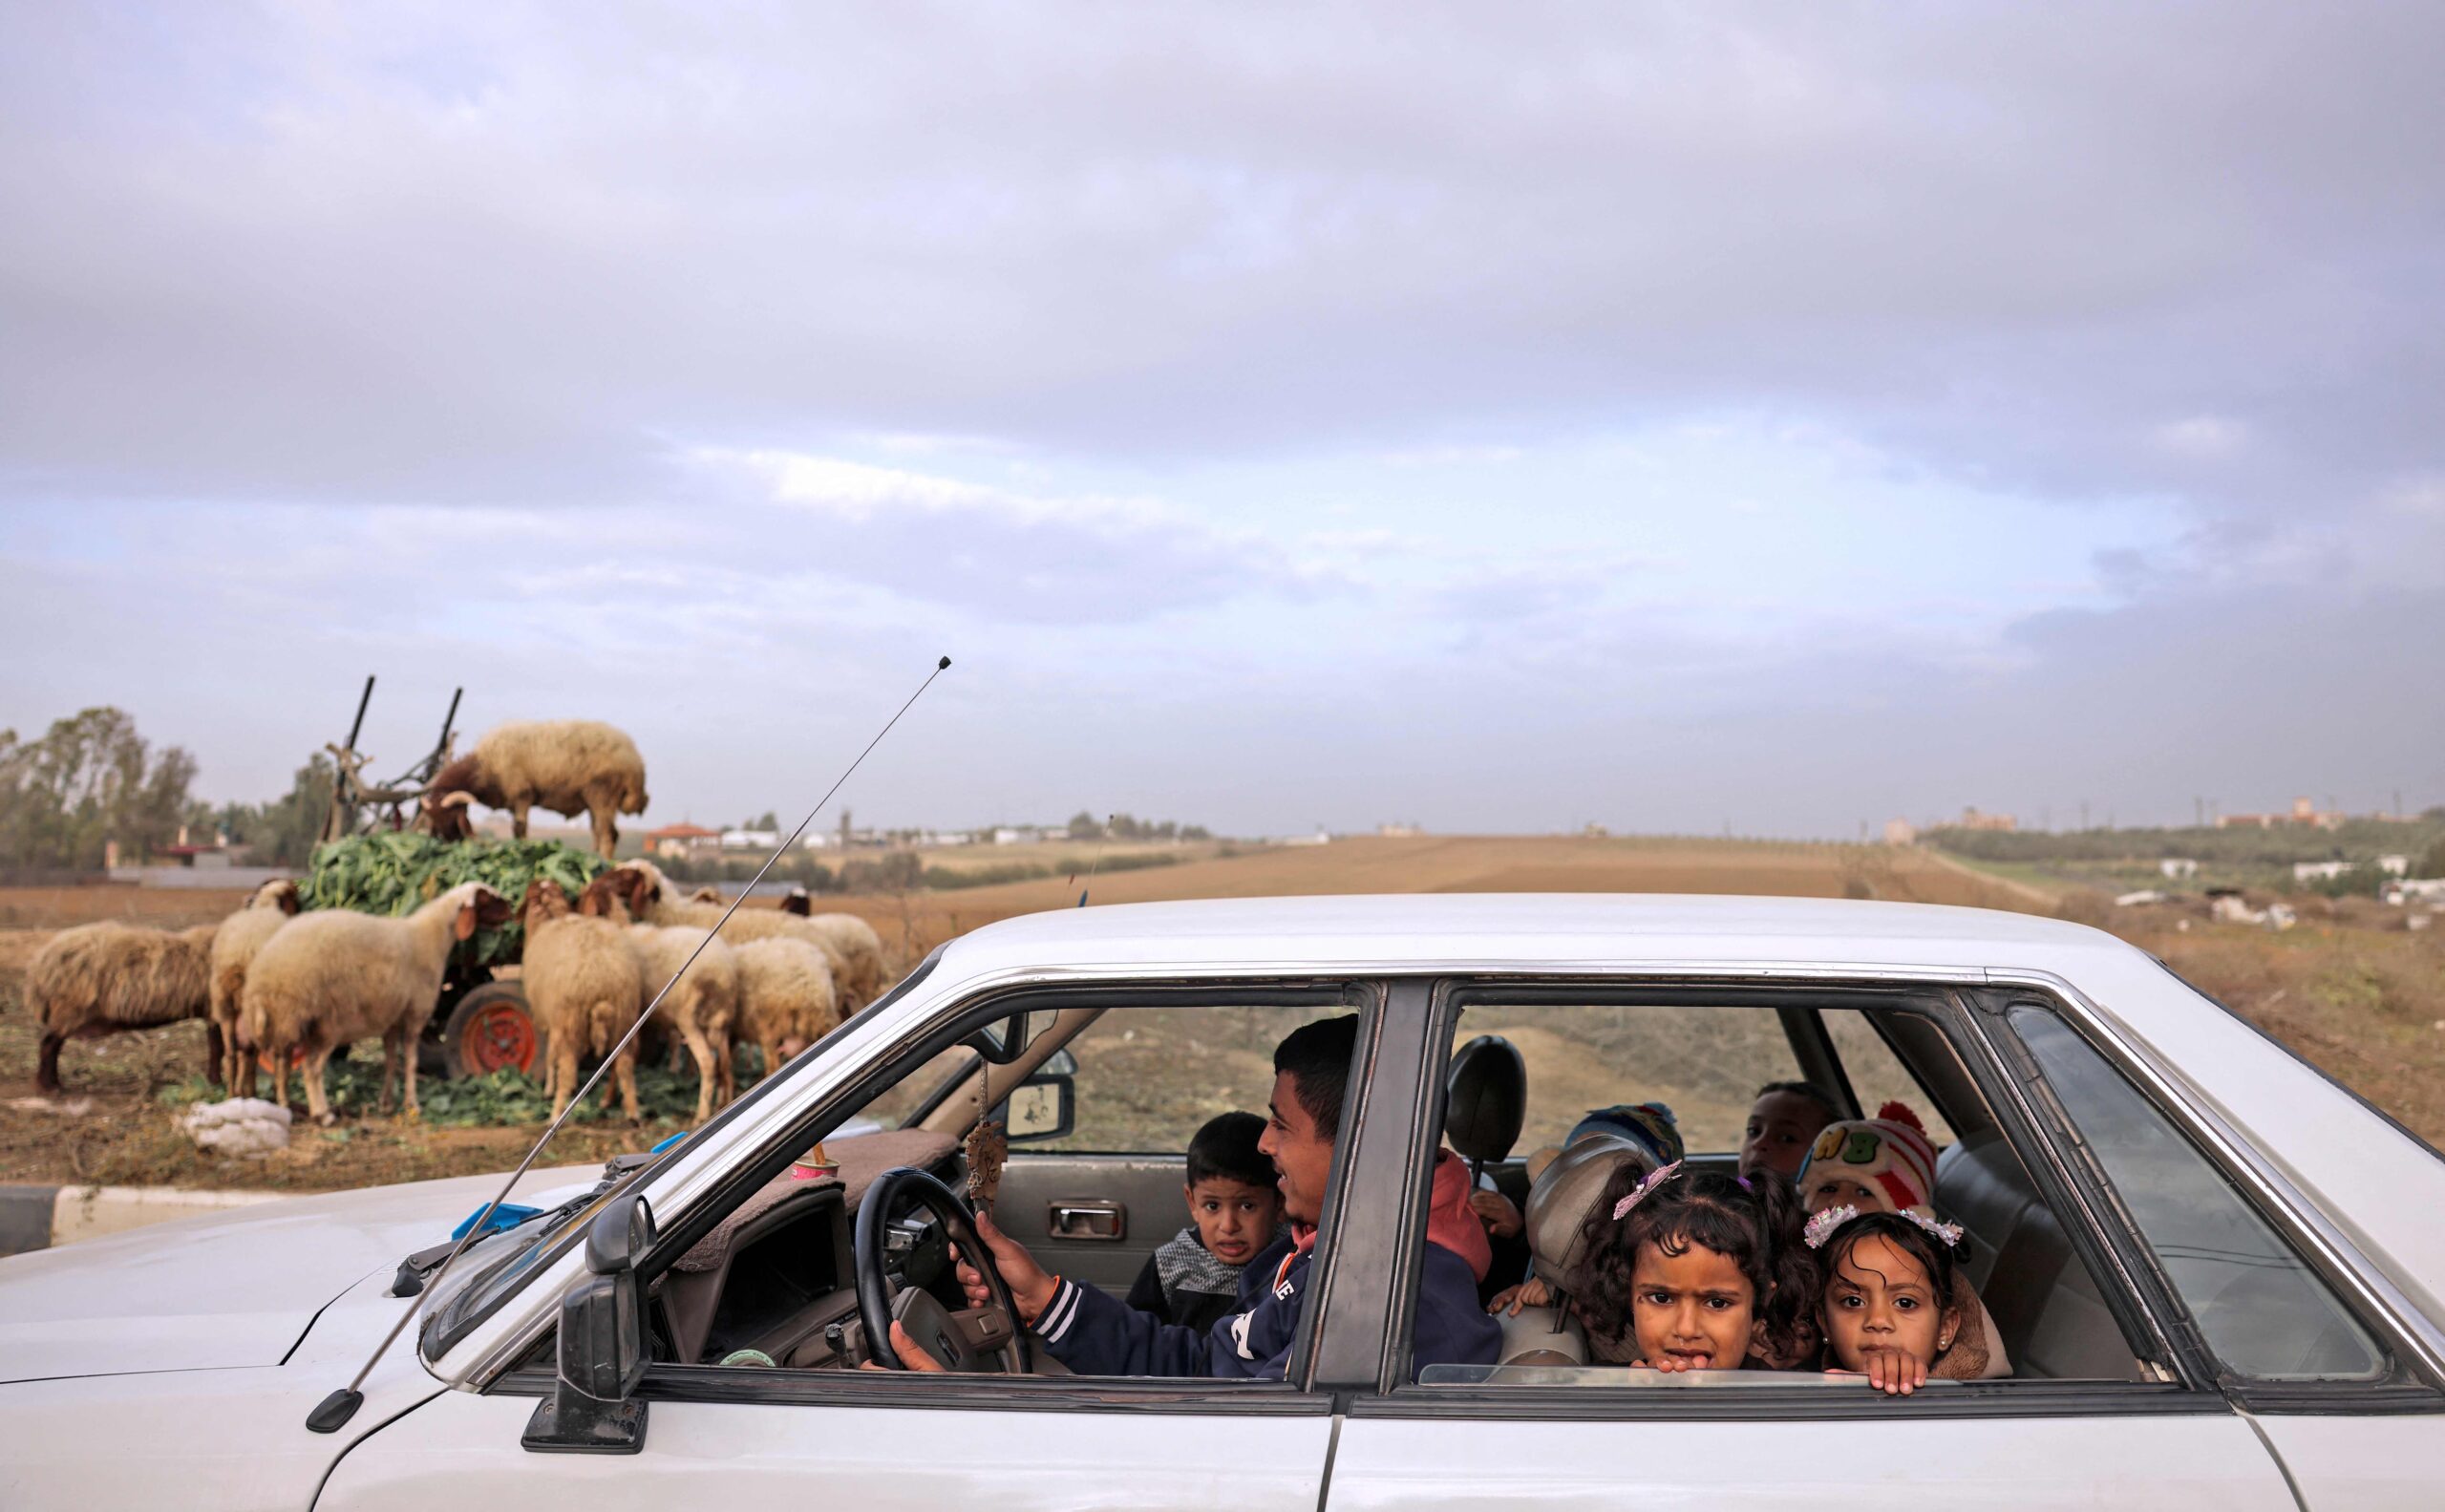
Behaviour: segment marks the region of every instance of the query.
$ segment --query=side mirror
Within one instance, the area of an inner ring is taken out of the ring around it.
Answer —
[[[562,1300],[555,1393],[538,1405],[521,1440],[526,1451],[541,1453],[633,1454],[642,1450],[648,1404],[632,1396],[649,1361],[643,1294],[634,1263],[650,1246],[656,1230],[643,1195],[631,1193],[609,1203],[592,1222],[584,1246],[589,1274]]]
[[[1076,1112],[1074,1081],[1076,1063],[1066,1049],[1056,1053],[1010,1095],[1006,1107],[1006,1132],[1011,1144],[1063,1138],[1074,1132]]]

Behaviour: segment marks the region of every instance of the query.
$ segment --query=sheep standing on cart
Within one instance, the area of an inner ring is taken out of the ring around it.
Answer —
[[[564,817],[589,816],[596,851],[606,860],[614,856],[618,836],[616,816],[643,814],[648,799],[643,758],[627,735],[597,721],[563,720],[504,723],[483,736],[471,754],[447,762],[435,776],[423,795],[416,824],[443,840],[463,840],[473,832],[466,809],[472,801],[511,812],[515,836],[525,839],[530,809],[539,807]]]

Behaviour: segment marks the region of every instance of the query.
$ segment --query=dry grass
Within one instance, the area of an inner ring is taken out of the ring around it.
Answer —
[[[2445,1142],[2445,937],[2402,932],[2398,909],[2318,905],[2291,933],[2119,916],[2089,897],[2061,898],[1971,871],[1926,853],[1867,847],[1636,839],[1422,837],[1209,854],[1176,865],[1101,875],[1092,885],[1096,904],[1183,898],[1437,891],[1614,891],[1865,897],[2085,914],[2166,957],[2185,977],[2250,1017],[2430,1139]],[[330,1131],[305,1130],[289,1153],[262,1162],[226,1162],[190,1148],[153,1094],[202,1067],[202,1026],[192,1023],[70,1047],[64,1069],[72,1092],[92,1099],[82,1117],[28,1105],[35,1034],[15,998],[24,962],[52,929],[96,917],[134,917],[165,926],[203,921],[236,906],[244,896],[96,888],[0,893],[0,1180],[329,1188],[505,1168],[534,1137],[530,1128],[429,1130],[373,1118]],[[1074,904],[1074,885],[1056,879],[946,892],[822,900],[874,923],[900,969],[951,936],[999,919]],[[1669,1090],[1692,1134],[1735,1118],[1746,1097],[1743,1069]],[[1556,1086],[1576,1076],[1581,1106],[1615,1100],[1624,1082],[1622,1066],[1578,1066],[1573,1054],[1540,1056]],[[637,1142],[633,1132],[595,1124],[563,1132],[555,1158],[594,1160]],[[1162,1036],[1102,1049],[1117,1069],[1162,1064]],[[1626,1026],[1617,1059],[1633,1068],[1640,1058],[1634,1026]],[[1514,1013],[1505,1033],[1536,1042],[1540,1027]],[[1217,1088],[1204,1114],[1242,1100]],[[1261,1045],[1247,1050],[1261,1083]]]

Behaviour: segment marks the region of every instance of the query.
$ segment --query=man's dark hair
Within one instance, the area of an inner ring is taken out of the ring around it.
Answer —
[[[1775,1094],[1787,1094],[1806,1097],[1824,1109],[1828,1123],[1844,1119],[1845,1115],[1835,1097],[1820,1086],[1807,1080],[1780,1080],[1767,1082],[1757,1090],[1753,1101]]]
[[[1191,1186],[1209,1179],[1219,1178],[1265,1188],[1276,1187],[1279,1176],[1270,1159],[1259,1151],[1259,1141],[1265,1131],[1265,1119],[1251,1113],[1235,1111],[1217,1116],[1200,1128],[1186,1148],[1186,1183]]]
[[[1276,1072],[1291,1075],[1297,1099],[1322,1135],[1338,1138],[1350,1065],[1354,1053],[1359,1019],[1353,1013],[1312,1022],[1293,1031],[1277,1045],[1273,1062]]]

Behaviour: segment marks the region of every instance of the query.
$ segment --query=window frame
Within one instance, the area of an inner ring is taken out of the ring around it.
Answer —
[[[2027,1116],[1967,995],[1975,984],[1913,978],[1564,977],[1475,973],[1438,978],[1415,1030],[1447,1059],[1461,1012],[1476,1001],[1545,997],[1591,1002],[1648,999],[1692,1006],[1836,1008],[1915,1012],[1935,1022],[1986,1100],[2001,1136],[2013,1145],[2113,1313],[2142,1367],[2157,1378],[2129,1381],[1996,1380],[1896,1397],[1764,1381],[1700,1392],[1503,1385],[1418,1387],[1407,1379],[1418,1277],[1423,1264],[1430,1161],[1423,1149],[1425,1132],[1440,1127],[1445,1091],[1441,1075],[1423,1079],[1398,1240],[1397,1289],[1390,1300],[1383,1366],[1372,1388],[1349,1401],[1353,1416],[1535,1420],[1831,1420],[1891,1416],[1964,1417],[2230,1413],[2234,1406],[2212,1376],[2198,1374],[2100,1230],[2088,1200],[2061,1182],[2052,1136]]]
[[[1157,977],[1086,984],[1029,984],[986,989],[957,1002],[875,1053],[859,1074],[801,1112],[759,1151],[743,1158],[657,1238],[638,1266],[648,1283],[831,1127],[982,1025],[1033,1009],[1152,1007],[1340,1006],[1360,1018],[1341,1146],[1321,1211],[1311,1287],[1292,1348],[1290,1371],[1282,1382],[1177,1377],[929,1375],[897,1372],[764,1370],[651,1361],[636,1393],[637,1399],[769,1405],[904,1407],[927,1410],[1318,1416],[1332,1412],[1334,1397],[1312,1385],[1330,1316],[1333,1285],[1354,1252],[1386,1243],[1383,1219],[1369,1224],[1358,1210],[1387,1211],[1387,1204],[1354,1189],[1353,1174],[1373,1077],[1369,1073],[1382,1048],[1387,983],[1380,973],[1257,978]],[[548,1396],[554,1388],[554,1369],[528,1345],[523,1357],[478,1388],[485,1395]]]
[[[2043,1090],[2043,1099],[2025,1101],[2025,1116],[2040,1126],[2045,1146],[2091,1209],[2090,1220],[2111,1234],[2162,1328],[2182,1354],[2185,1371],[2247,1411],[2306,1413],[2434,1413],[2445,1407],[2436,1363],[2322,1217],[2226,1127],[2199,1105],[2066,982],[2031,972],[2026,979],[1969,991],[1975,1029],[2001,1053],[2012,1097],[2023,1100],[2029,1089]],[[2088,1154],[2034,1057],[2009,1020],[2016,1007],[2048,1012],[2097,1054],[2160,1119],[2186,1140],[2241,1202],[2269,1226],[2386,1356],[2387,1369],[2374,1379],[2275,1381],[2229,1372],[2200,1331],[2100,1165]]]

